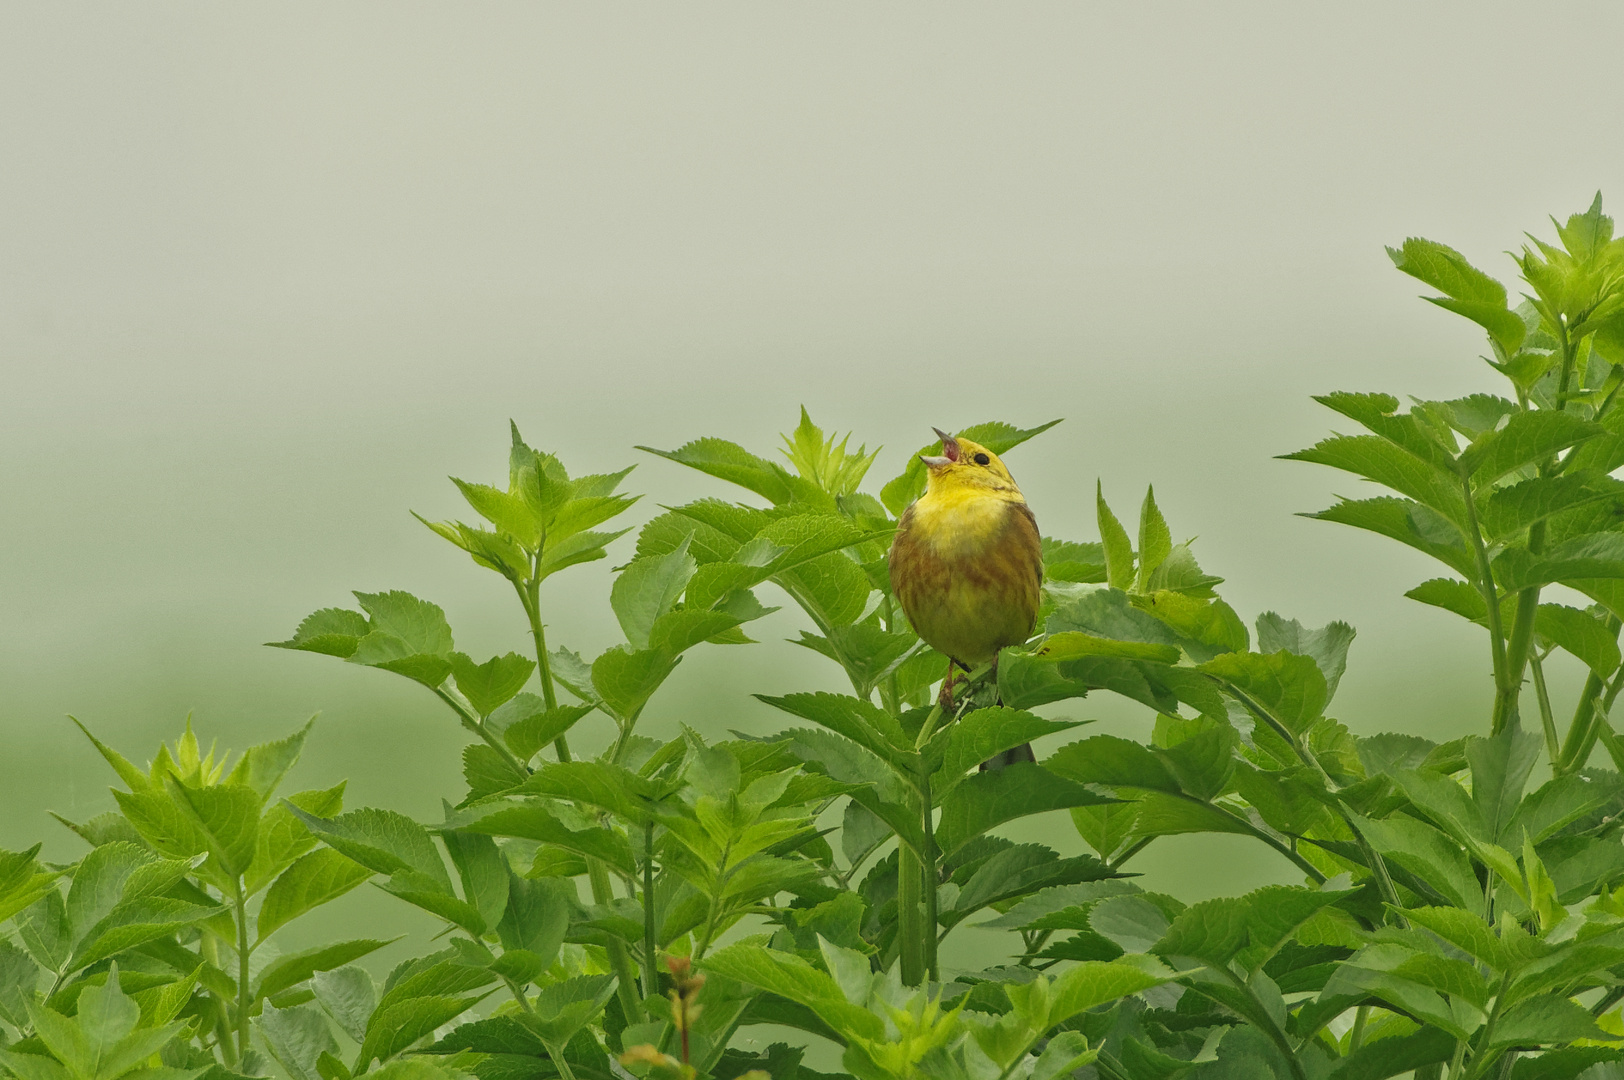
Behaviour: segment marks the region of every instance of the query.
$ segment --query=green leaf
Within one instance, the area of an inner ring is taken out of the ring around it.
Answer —
[[[441,608],[399,590],[375,594],[355,593],[357,600],[370,617],[370,634],[384,634],[404,643],[413,654],[448,658],[453,649],[452,634]]]
[[[573,801],[606,810],[638,824],[647,821],[655,804],[656,791],[652,783],[623,767],[599,761],[573,761],[545,764],[537,769],[515,794],[540,796]]]
[[[659,617],[672,610],[697,569],[697,562],[688,554],[687,543],[682,543],[671,553],[634,560],[615,580],[611,593],[611,604],[632,650],[647,649],[651,629]]]
[[[1134,555],[1126,531],[1104,500],[1102,486],[1097,480],[1096,503],[1097,520],[1105,561],[1107,580],[1111,587],[1117,589],[1129,589],[1135,580]]]
[[[1476,912],[1483,909],[1483,894],[1471,865],[1459,846],[1451,842],[1445,835],[1420,821],[1399,814],[1384,820],[1372,820],[1349,811],[1349,819],[1376,851],[1389,862],[1396,864],[1432,888],[1440,898],[1455,906]]]
[[[595,708],[592,704],[560,705],[550,711],[540,697],[522,692],[487,717],[487,726],[497,730],[510,749],[522,761],[527,761],[544,747],[551,744]]]
[[[1490,540],[1511,537],[1535,523],[1572,509],[1598,502],[1620,498],[1620,489],[1615,483],[1603,481],[1592,474],[1570,474],[1554,477],[1536,476],[1493,491],[1480,510],[1480,520]]]
[[[668,554],[687,542],[689,554],[702,566],[709,563],[731,561],[741,547],[741,541],[715,527],[678,510],[669,510],[646,523],[639,533],[636,549],[636,557],[643,558]]]
[[[364,968],[353,964],[316,972],[311,979],[312,989],[318,1002],[349,1036],[359,1042],[364,1039],[366,1023],[376,1004],[377,992],[371,976]]]
[[[651,650],[673,656],[703,642],[712,640],[741,624],[743,620],[737,615],[725,611],[684,609],[666,613],[656,620],[650,632],[649,646]]]
[[[601,697],[604,707],[623,721],[634,718],[675,667],[679,659],[661,651],[648,649],[631,651],[622,646],[617,646],[603,652],[593,663],[591,669],[591,685]]]
[[[1535,630],[1538,635],[1554,643],[1585,663],[1598,678],[1608,679],[1620,664],[1620,652],[1616,631],[1610,632],[1602,622],[1588,612],[1558,604],[1541,603],[1536,610]]]
[[[15,923],[19,937],[29,953],[43,967],[53,972],[59,972],[68,960],[74,944],[62,895],[55,889],[51,889],[19,916]]]
[[[631,530],[625,529],[611,532],[595,531],[580,532],[558,542],[550,538],[537,565],[537,580],[543,579],[563,569],[576,565],[605,558],[607,545]]]
[[[169,935],[220,913],[221,907],[193,904],[173,898],[148,896],[122,902],[85,934],[75,946],[73,955],[67,966],[69,971],[76,971],[117,955],[126,950]]]
[[[324,1053],[335,1054],[339,1047],[320,1008],[312,1003],[283,1009],[267,1005],[259,1019],[259,1031],[272,1055],[293,1080],[323,1080],[317,1069],[317,1060]]]
[[[510,877],[507,909],[496,929],[505,950],[526,952],[538,958],[543,965],[550,965],[557,955],[567,933],[576,896],[574,882],[555,878],[520,878]]]
[[[1527,778],[1538,759],[1541,748],[1541,737],[1531,732],[1525,733],[1514,727],[1509,727],[1499,734],[1488,738],[1478,737],[1467,740],[1465,751],[1472,773],[1472,798],[1487,829],[1487,838],[1498,841],[1506,836],[1505,830],[1514,817],[1521,802]]]
[[[477,664],[466,654],[453,651],[450,655],[451,671],[458,689],[468,700],[481,718],[487,716],[514,697],[525,685],[535,668],[534,661],[514,653],[494,657],[483,664]]]
[[[366,618],[355,611],[337,608],[326,608],[314,612],[302,621],[291,638],[285,641],[266,643],[273,647],[306,651],[347,658],[354,653],[361,639],[371,631]]]
[[[322,848],[310,852],[298,859],[272,883],[261,906],[257,922],[257,940],[263,941],[277,929],[299,916],[348,892],[371,877],[374,871],[332,848]]]
[[[911,456],[903,473],[885,485],[881,492],[881,501],[892,515],[899,517],[925,490],[926,469],[920,457],[940,452],[938,443],[929,443]],[[1055,420],[1031,429],[1018,429],[1008,424],[996,421],[971,425],[955,433],[957,438],[963,438],[980,444],[996,454],[1001,455],[1062,421]]]
[[[1471,621],[1485,620],[1487,616],[1487,607],[1481,591],[1474,585],[1460,580],[1445,578],[1434,578],[1422,583],[1404,594],[1408,598],[1452,612]]]
[[[192,821],[210,854],[233,879],[243,874],[253,861],[257,848],[257,837],[262,801],[258,792],[246,785],[226,784],[192,788],[169,776],[167,786],[171,799]]]
[[[1296,929],[1323,908],[1353,894],[1353,890],[1321,891],[1285,886],[1268,886],[1238,898],[1220,898],[1195,904],[1178,915],[1152,951],[1165,956],[1189,956],[1213,965],[1223,965],[1238,959],[1249,971],[1261,965]]]
[[[115,842],[96,848],[81,860],[69,889],[66,902],[67,924],[75,938],[81,937],[112,910],[123,897],[125,883],[136,869],[156,859],[150,851],[138,845],[125,842]],[[27,852],[0,854],[11,873],[4,875],[12,881],[25,882],[36,876],[25,872],[39,865],[32,859],[38,850],[37,846]]]
[[[469,788],[468,800],[481,799],[504,792],[522,783],[528,775],[524,769],[517,766],[493,747],[482,743],[466,745],[462,753],[464,778]]]
[[[359,809],[330,820],[319,818],[290,804],[285,804],[320,839],[362,865],[379,873],[392,875],[404,870],[414,871],[435,882],[447,894],[451,893],[450,881],[441,858],[427,830],[403,815],[385,809],[369,807]]]
[[[458,827],[493,836],[521,837],[576,852],[590,858],[598,859],[627,875],[635,875],[637,870],[629,842],[620,833],[595,827],[577,830],[568,829],[542,802],[530,802],[521,804],[507,804],[496,809],[478,808],[458,818]]]
[[[1105,962],[1085,961],[1070,969],[1056,979],[1050,991],[1051,997],[1047,1018],[1049,1026],[1062,1024],[1081,1013],[1105,1003],[1171,981],[1175,973],[1154,963]]]
[[[936,831],[936,839],[944,855],[950,855],[975,837],[1004,822],[1047,811],[1115,801],[1090,791],[1082,785],[1064,779],[1034,764],[1018,763],[1000,769],[987,771],[968,778],[943,799],[941,818]]]
[[[1145,592],[1150,575],[1159,568],[1172,551],[1172,540],[1167,524],[1154,500],[1153,487],[1147,489],[1147,493],[1142,504],[1139,531],[1139,562],[1134,591]]]
[[[892,633],[873,622],[866,621],[848,625],[830,627],[827,637],[804,633],[796,643],[827,656],[844,667],[851,678],[858,696],[866,698],[885,677],[895,671],[905,658],[919,643],[913,634],[904,632]]]
[[[1380,394],[1336,392],[1325,396],[1316,396],[1314,400],[1357,421],[1375,434],[1395,444],[1422,461],[1443,471],[1452,473],[1455,468],[1452,438],[1445,433],[1431,429],[1424,423],[1425,411],[1414,411],[1409,415],[1396,415],[1399,402],[1390,395]]]
[[[788,592],[820,625],[835,627],[853,622],[862,615],[873,587],[867,575],[857,563],[843,553],[835,552],[815,558],[775,574],[773,580]]]
[[[270,797],[300,756],[306,738],[316,719],[313,715],[300,730],[281,740],[257,745],[245,752],[227,778],[227,783],[245,785],[255,791],[262,801]]]
[[[25,951],[10,941],[0,941],[0,1019],[20,1029],[30,1024],[25,1003],[32,1000],[37,991],[41,969]]]
[[[702,964],[703,969],[771,992],[810,1008],[829,1026],[844,1036],[878,1040],[884,1038],[884,1025],[881,1017],[858,1005],[848,1002],[835,980],[797,956],[743,943],[728,946],[713,953]]]
[[[1539,585],[1575,581],[1589,585],[1581,579],[1624,578],[1624,534],[1606,532],[1578,535],[1560,543],[1541,556],[1535,556],[1520,548],[1505,548],[1493,563],[1495,575],[1502,589],[1512,592]]]
[[[1532,956],[1519,954],[1517,950],[1497,937],[1492,928],[1477,915],[1458,908],[1436,907],[1403,909],[1403,915],[1413,924],[1423,927],[1499,972],[1510,970]]]
[[[1465,507],[1459,484],[1453,477],[1378,436],[1334,436],[1323,440],[1308,449],[1280,456],[1285,459],[1319,463],[1355,474],[1392,489],[1435,511],[1459,529],[1464,529],[1466,520]]]
[[[792,492],[789,474],[782,467],[751,454],[736,444],[717,438],[701,438],[688,443],[674,451],[663,451],[644,446],[635,448],[682,464],[748,489],[766,498],[775,505],[789,502]]]
[[[1150,749],[1137,742],[1115,736],[1099,735],[1063,747],[1044,762],[1045,768],[1059,776],[1084,784],[1094,784],[1138,790],[1179,793],[1181,789],[1177,779],[1164,761]]]
[[[380,1005],[369,1022],[366,1036],[357,1059],[360,1068],[365,1069],[375,1060],[385,1060],[410,1047],[420,1039],[472,1008],[483,997],[458,997],[443,995],[426,995]]]
[[[1526,329],[1521,319],[1507,308],[1506,291],[1500,283],[1470,265],[1460,253],[1442,244],[1418,238],[1407,238],[1401,248],[1387,250],[1397,268],[1445,293],[1445,297],[1428,297],[1429,301],[1463,316],[1483,326],[1503,354],[1510,355],[1522,344]]]
[[[1346,665],[1347,652],[1356,634],[1355,629],[1347,623],[1335,621],[1315,630],[1306,629],[1297,619],[1288,620],[1271,611],[1264,613],[1257,618],[1258,652],[1268,654],[1282,651],[1311,657],[1325,679],[1327,700],[1333,697]]]
[[[1134,802],[1071,808],[1069,812],[1077,832],[1099,857],[1108,861],[1116,856],[1129,836],[1135,831],[1139,807]]]
[[[283,956],[275,960],[262,971],[254,988],[254,996],[259,999],[272,997],[291,987],[310,979],[316,972],[327,971],[342,967],[391,943],[389,940],[358,939],[329,944]]]
[[[342,799],[345,783],[341,782],[330,789],[299,792],[268,808],[262,815],[257,833],[254,859],[245,875],[245,886],[250,896],[267,885],[299,856],[316,846],[317,840],[304,825],[286,806],[290,803],[307,812],[323,818],[335,817],[342,809]]]
[[[1336,522],[1384,535],[1423,552],[1442,562],[1464,577],[1476,575],[1475,559],[1459,530],[1442,515],[1412,500],[1390,497],[1379,497],[1365,500],[1343,500],[1326,510],[1302,515],[1314,519]]]
[[[464,898],[478,911],[485,928],[495,927],[502,918],[507,902],[511,875],[508,863],[490,836],[472,831],[446,828],[439,833],[458,872]]]
[[[1509,1010],[1500,1020],[1489,1043],[1490,1047],[1512,1046],[1522,1044],[1566,1044],[1581,1039],[1606,1039],[1587,1009],[1567,998],[1547,994],[1522,1003]]]
[[[791,714],[814,722],[849,739],[873,753],[911,781],[915,773],[917,756],[912,749],[912,740],[907,737],[894,717],[867,701],[855,697],[825,693],[798,693],[779,697],[756,695],[759,700]]]
[[[1079,726],[1078,722],[1046,720],[1024,711],[995,706],[970,712],[931,741],[934,748],[941,739],[938,779],[933,782],[933,791],[938,801],[959,782],[971,769],[1003,752],[1047,735],[1069,730]]]
[[[1066,631],[1050,635],[1032,655],[1039,659],[1056,662],[1091,656],[1103,656],[1147,660],[1165,663],[1176,663],[1181,653],[1177,646],[1134,641],[1120,641],[1099,637],[1078,631]]]
[[[1104,549],[1101,543],[1077,543],[1045,537],[1041,541],[1045,580],[1084,583],[1104,583],[1106,579]]]
[[[1328,697],[1327,682],[1314,658],[1286,652],[1268,653],[1228,653],[1210,660],[1198,669],[1221,680],[1227,686],[1240,691],[1295,734],[1300,734],[1321,716]]]
[[[1604,428],[1565,412],[1540,410],[1518,413],[1512,416],[1504,427],[1477,440],[1460,457],[1461,468],[1479,485],[1490,483],[1525,466],[1540,463],[1571,446],[1606,433]]]

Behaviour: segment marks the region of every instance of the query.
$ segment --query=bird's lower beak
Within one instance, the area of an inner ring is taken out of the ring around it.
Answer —
[[[938,469],[959,461],[961,454],[959,444],[953,436],[938,429],[932,428],[942,441],[942,454],[938,456],[920,456],[926,465],[933,469]]]
[[[920,460],[932,471],[943,469],[953,464],[953,459],[946,456],[931,456],[921,455]]]

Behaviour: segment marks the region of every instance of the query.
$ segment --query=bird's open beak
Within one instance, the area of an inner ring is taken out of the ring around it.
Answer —
[[[958,461],[960,457],[960,449],[959,445],[954,437],[938,429],[932,428],[942,441],[942,455],[938,456],[921,455],[921,459],[928,468],[934,470],[944,468]]]

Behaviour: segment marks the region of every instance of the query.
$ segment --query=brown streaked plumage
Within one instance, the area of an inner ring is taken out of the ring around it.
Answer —
[[[1001,648],[1022,643],[1031,635],[1041,600],[1042,560],[1040,536],[1033,516],[1015,482],[996,455],[977,444],[940,433],[943,440],[943,455],[923,458],[929,470],[926,492],[903,514],[889,555],[892,588],[911,624],[923,640],[967,669],[993,661]]]

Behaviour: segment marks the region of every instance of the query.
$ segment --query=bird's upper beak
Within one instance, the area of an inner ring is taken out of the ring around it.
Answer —
[[[960,457],[960,448],[956,438],[938,429],[932,428],[942,441],[942,454],[938,456],[921,455],[921,459],[929,469],[934,470],[944,468],[958,461]]]

